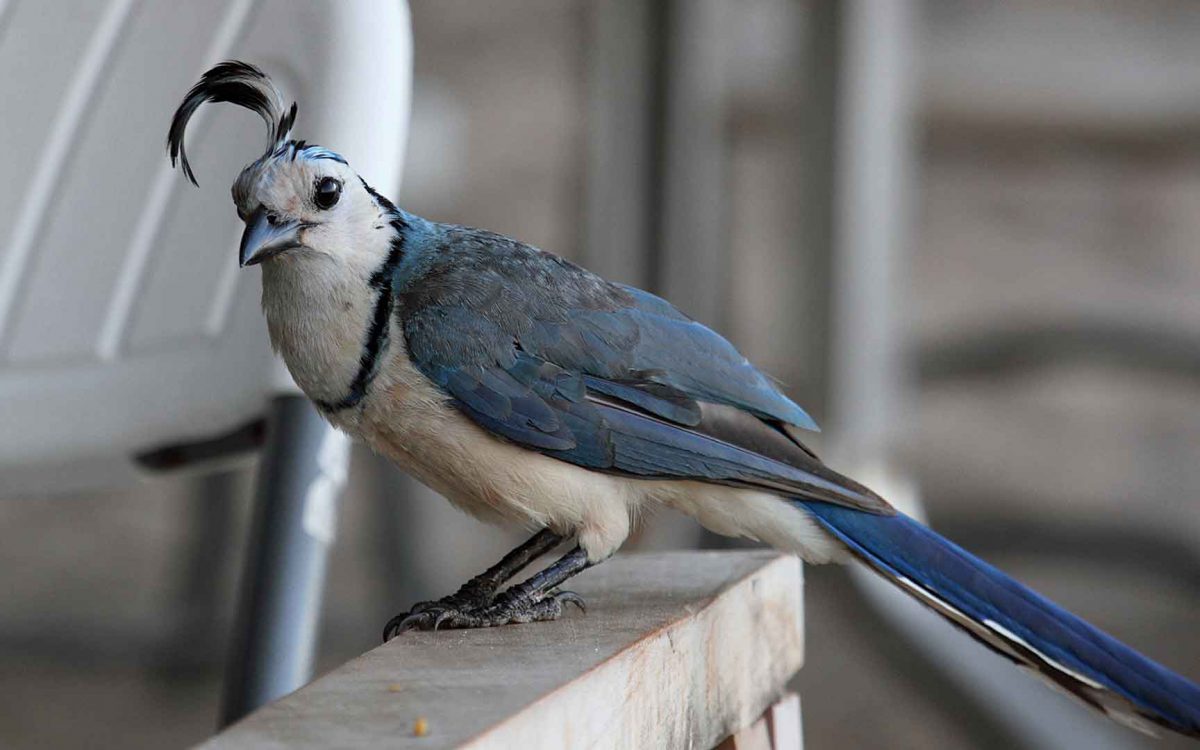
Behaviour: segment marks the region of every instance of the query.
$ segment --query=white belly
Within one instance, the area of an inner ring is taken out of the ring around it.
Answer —
[[[411,365],[405,353],[394,346],[387,362],[372,385],[360,413],[336,415],[332,421],[440,493],[459,508],[484,520],[515,522],[532,528],[548,527],[565,534],[578,534],[580,543],[595,560],[610,556],[628,535],[631,518],[640,498],[630,495],[628,482],[553,459],[492,436],[447,403],[447,397]]]

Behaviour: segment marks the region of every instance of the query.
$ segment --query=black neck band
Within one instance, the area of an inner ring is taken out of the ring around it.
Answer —
[[[390,334],[390,325],[394,306],[393,277],[403,255],[403,248],[405,223],[398,215],[390,221],[394,234],[386,260],[370,277],[369,286],[376,291],[377,297],[360,358],[358,370],[345,396],[337,401],[313,400],[323,412],[331,413],[355,407],[365,398],[368,389],[377,374],[384,354],[388,347]]]

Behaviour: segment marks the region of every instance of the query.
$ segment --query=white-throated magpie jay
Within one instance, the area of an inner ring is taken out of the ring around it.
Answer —
[[[296,114],[259,68],[230,61],[210,69],[179,106],[167,137],[170,157],[195,182],[184,148],[184,132],[191,115],[205,101],[225,101],[254,110],[268,123],[267,152],[240,172],[232,196],[245,226],[239,263],[262,266],[262,301],[271,339],[296,381],[330,422],[384,455],[473,515],[542,530],[449,598],[418,605],[387,623],[385,638],[410,628],[477,627],[557,618],[577,596],[556,587],[617,551],[640,509],[662,505],[684,512],[719,534],[750,537],[817,563],[856,558],[982,643],[1120,721],[1145,729],[1152,724],[1200,737],[1200,688],[1079,619],[895,509],[869,489],[828,468],[800,441],[804,431],[817,429],[811,418],[720,336],[648,292],[608,282],[552,254],[487,231],[435,223],[407,213],[370,188],[337,153],[289,138]],[[572,536],[578,545],[552,565],[502,592],[499,588],[530,562]]]

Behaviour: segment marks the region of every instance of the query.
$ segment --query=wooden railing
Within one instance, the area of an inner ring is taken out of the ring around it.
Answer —
[[[371,651],[251,715],[210,740],[204,748],[447,748],[520,748],[524,750],[578,748],[713,748],[744,750],[800,748],[799,700],[784,688],[803,660],[801,569],[797,559],[767,552],[691,552],[620,556],[584,574],[571,586],[589,602],[586,616],[572,609],[561,621],[483,630],[409,633]]]

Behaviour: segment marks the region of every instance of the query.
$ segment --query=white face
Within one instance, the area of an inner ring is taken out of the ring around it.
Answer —
[[[389,222],[358,176],[341,159],[308,156],[286,149],[250,165],[240,174],[233,187],[233,197],[239,216],[248,225],[243,243],[243,265],[312,256],[342,262],[368,261],[376,255],[377,237]]]

